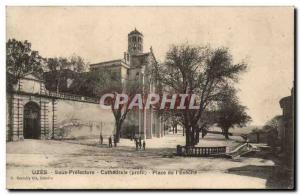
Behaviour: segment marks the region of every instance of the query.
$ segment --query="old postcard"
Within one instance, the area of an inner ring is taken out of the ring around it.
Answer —
[[[6,180],[8,189],[290,189],[294,188],[294,7],[104,7],[6,6],[6,17]]]

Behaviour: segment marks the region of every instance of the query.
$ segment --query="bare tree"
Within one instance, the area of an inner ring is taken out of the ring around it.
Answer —
[[[90,87],[95,95],[95,96],[100,97],[106,93],[113,94],[113,97],[107,99],[106,103],[111,106],[112,111],[115,119],[116,137],[116,141],[119,142],[123,125],[128,113],[133,109],[129,109],[129,102],[133,99],[134,95],[141,92],[143,87],[138,80],[122,80],[120,76],[116,75],[116,72],[112,71],[113,70],[103,68],[99,71],[91,72],[98,78],[94,85],[90,85]],[[128,102],[123,104],[117,104],[115,105],[118,94],[126,94],[128,97]]]
[[[114,114],[116,127],[116,140],[118,143],[121,135],[122,126],[127,116],[127,114],[133,109],[129,109],[130,100],[132,100],[135,94],[136,94],[140,91],[141,91],[142,86],[137,82],[135,81],[128,81],[124,87],[124,85],[118,90],[114,91],[114,95],[115,95],[111,105],[113,114]],[[116,100],[117,95],[121,93],[124,92],[128,97],[128,102],[124,104],[118,104],[116,107],[114,104]]]
[[[199,109],[192,110],[188,109],[179,110],[177,111],[186,132],[186,146],[192,146],[196,144],[196,138],[199,134],[201,127],[199,127],[199,122],[203,116],[203,114],[213,102],[219,101],[224,95],[224,88],[233,85],[238,79],[238,75],[246,69],[246,64],[243,63],[239,64],[233,64],[232,56],[227,48],[221,48],[213,49],[206,47],[196,47],[186,44],[182,45],[173,45],[167,53],[165,61],[163,64],[156,64],[154,71],[155,78],[164,85],[164,90],[172,93],[191,94],[197,94],[197,104],[199,105]]]

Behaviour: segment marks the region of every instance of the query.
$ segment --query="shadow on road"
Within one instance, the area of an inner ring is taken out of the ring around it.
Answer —
[[[246,176],[254,177],[258,177],[264,179],[266,179],[266,188],[269,189],[293,189],[293,177],[292,172],[286,169],[279,165],[271,166],[263,166],[247,165],[247,166],[232,168],[228,169],[228,173]]]

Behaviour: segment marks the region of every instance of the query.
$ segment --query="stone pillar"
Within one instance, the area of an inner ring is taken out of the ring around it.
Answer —
[[[149,109],[147,109],[146,114],[147,114],[146,119],[146,138],[148,139],[152,138],[152,112],[151,108]]]
[[[146,139],[147,135],[147,112],[146,111],[148,110],[144,109],[142,110],[143,114],[143,138]]]
[[[22,140],[24,139],[23,134],[23,102],[21,97],[17,95],[13,94],[15,95],[12,95],[12,122],[12,141]]]
[[[155,120],[154,124],[155,122],[155,135],[156,137],[160,137],[160,119],[159,121],[160,118],[156,112],[154,118],[155,118],[154,122]]]
[[[49,132],[48,115],[48,104],[49,102],[45,100],[42,100],[41,98],[40,105],[40,116],[41,132],[41,139],[49,139]]]
[[[54,139],[55,137],[55,131],[57,127],[56,109],[56,105],[57,103],[55,99],[52,99],[52,111],[51,109],[52,113],[52,130],[50,134],[51,135],[51,139]]]

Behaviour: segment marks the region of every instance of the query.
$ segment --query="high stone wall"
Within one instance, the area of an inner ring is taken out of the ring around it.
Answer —
[[[101,131],[104,138],[106,138],[114,134],[114,122],[115,122],[113,114],[111,110],[102,109],[98,104],[89,103],[76,101],[66,100],[56,100],[56,128],[57,126],[56,134],[61,134],[62,130],[65,138],[99,138]]]

